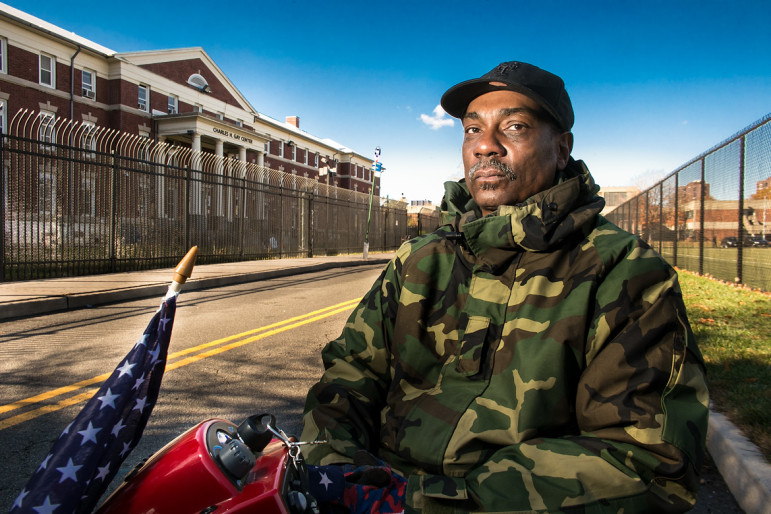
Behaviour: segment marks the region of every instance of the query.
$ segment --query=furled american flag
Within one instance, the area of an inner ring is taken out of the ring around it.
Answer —
[[[138,442],[157,399],[163,374],[176,306],[177,292],[170,292],[165,298],[140,339],[70,425],[65,428],[49,453],[14,502],[11,513],[56,513],[91,512],[126,457]]]

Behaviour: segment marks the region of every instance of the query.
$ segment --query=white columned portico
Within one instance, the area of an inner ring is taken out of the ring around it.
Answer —
[[[215,154],[217,158],[215,161],[215,170],[217,186],[216,189],[216,205],[217,203],[216,211],[219,216],[224,215],[223,194],[223,185],[225,169],[224,160],[225,158],[224,153],[224,142],[219,139],[215,139]]]

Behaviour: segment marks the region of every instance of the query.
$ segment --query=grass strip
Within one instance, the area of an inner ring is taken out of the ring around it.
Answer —
[[[705,360],[709,387],[714,409],[725,414],[761,451],[767,460],[771,461],[771,294],[724,282],[683,270],[677,270],[690,322]]]

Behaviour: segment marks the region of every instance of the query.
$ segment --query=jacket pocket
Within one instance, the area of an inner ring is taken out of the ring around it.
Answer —
[[[490,324],[490,318],[481,316],[470,316],[466,328],[463,338],[460,344],[459,353],[456,368],[459,373],[464,376],[472,376],[478,374],[481,369],[487,335]]]

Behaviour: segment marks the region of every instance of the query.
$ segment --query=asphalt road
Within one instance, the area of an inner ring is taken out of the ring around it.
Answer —
[[[276,414],[279,426],[289,433],[300,434],[300,416],[306,391],[321,373],[320,348],[339,333],[355,301],[365,293],[381,269],[379,265],[329,271],[181,294],[178,306],[166,373],[159,400],[139,445],[128,458],[113,483],[117,484],[135,465],[188,428],[205,419],[219,417],[238,423],[250,414],[269,412]],[[160,302],[157,298],[6,322],[0,325],[0,409],[13,402],[38,395],[111,371],[137,340]],[[0,415],[0,512],[7,512],[26,481],[46,455],[56,438],[82,407],[82,403],[36,416],[35,409],[66,399],[62,394]],[[708,461],[705,471],[702,492],[695,513],[741,513],[721,478]],[[22,420],[13,416],[29,413],[30,419]],[[188,355],[173,355],[187,349]]]

